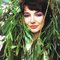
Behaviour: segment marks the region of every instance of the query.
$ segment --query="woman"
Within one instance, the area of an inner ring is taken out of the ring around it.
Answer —
[[[23,48],[27,50],[24,52],[28,52],[24,54],[26,55],[23,57],[21,57],[27,60],[30,60],[28,59],[33,60],[46,60],[44,59],[49,60],[56,60],[60,58],[57,58],[57,56],[55,52],[53,47],[56,47],[51,45],[53,44],[54,46],[55,42],[54,44],[53,33],[51,32],[52,30],[52,25],[51,21],[52,17],[52,10],[49,4],[50,0],[23,0],[21,4],[21,9],[23,10],[21,10],[24,17],[23,23],[24,37],[25,42],[23,43],[26,43],[22,45],[25,46]],[[54,53],[56,55],[54,58]],[[46,28],[47,27],[49,28]]]
[[[13,56],[14,54],[13,59],[14,60],[55,60],[59,59],[59,58],[55,52],[55,46],[56,48],[55,44],[56,45],[54,40],[54,36],[52,32],[52,27],[53,25],[51,24],[54,24],[50,21],[52,21],[52,10],[49,4],[50,0],[23,0],[20,4],[21,9],[23,17],[22,25],[23,33],[22,32],[23,36],[21,40],[21,45],[19,49],[19,53],[18,56],[15,56],[15,52],[13,52]],[[54,58],[54,53],[56,55]]]
[[[28,53],[26,56],[28,57],[26,59],[27,60],[30,58],[32,58],[30,60],[41,60],[39,59],[43,60],[41,59],[45,60],[43,59],[50,60],[55,60],[59,59],[56,54],[56,53],[53,52],[55,52],[53,47],[52,44],[54,45],[55,44],[54,41],[53,37],[53,33],[51,33],[52,29],[52,25],[49,24],[51,24],[52,14],[52,10],[49,4],[49,1],[47,0],[29,0],[31,1],[27,0],[24,0],[24,2],[22,2],[22,10],[24,18],[23,24],[24,23],[25,23],[24,30],[25,34],[24,38],[25,36],[25,46],[28,52]],[[29,32],[27,33],[31,35],[31,38],[29,38],[29,35],[28,37],[26,32]],[[47,34],[49,37],[46,38]],[[43,51],[43,53],[39,52],[41,51]],[[54,53],[56,56],[54,57]],[[47,28],[45,27],[50,26]],[[49,47],[46,46],[50,45],[49,46]],[[26,31],[25,29],[26,26]],[[39,48],[39,51],[38,50]],[[30,55],[28,56],[27,55]]]

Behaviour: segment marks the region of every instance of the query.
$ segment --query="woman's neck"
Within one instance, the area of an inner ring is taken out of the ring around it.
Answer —
[[[33,35],[33,40],[35,40],[41,35],[41,31],[40,31],[36,33],[31,34]]]
[[[34,33],[32,34],[33,38],[33,41],[32,39],[31,43],[32,45],[34,41],[38,39],[37,38],[41,35],[41,31],[40,31],[36,33]]]

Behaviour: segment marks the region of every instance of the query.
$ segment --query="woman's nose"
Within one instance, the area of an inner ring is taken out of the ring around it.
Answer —
[[[31,16],[31,20],[30,21],[31,23],[35,23],[35,19],[34,16]]]

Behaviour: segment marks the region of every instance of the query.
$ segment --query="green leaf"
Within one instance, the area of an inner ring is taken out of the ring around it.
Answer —
[[[0,9],[0,15],[2,15],[3,11],[4,10]]]
[[[9,3],[11,0],[2,0],[5,2]]]
[[[1,6],[3,0],[0,0],[0,8]]]
[[[16,56],[18,56],[19,52],[19,46],[17,46],[16,51]]]
[[[16,46],[12,45],[11,48],[12,49],[16,48]]]

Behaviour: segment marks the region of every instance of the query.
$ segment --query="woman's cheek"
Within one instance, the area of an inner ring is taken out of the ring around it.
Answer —
[[[36,18],[37,22],[42,23],[44,22],[45,18],[42,16],[38,18]]]
[[[25,23],[28,24],[30,23],[30,18],[24,18]]]

